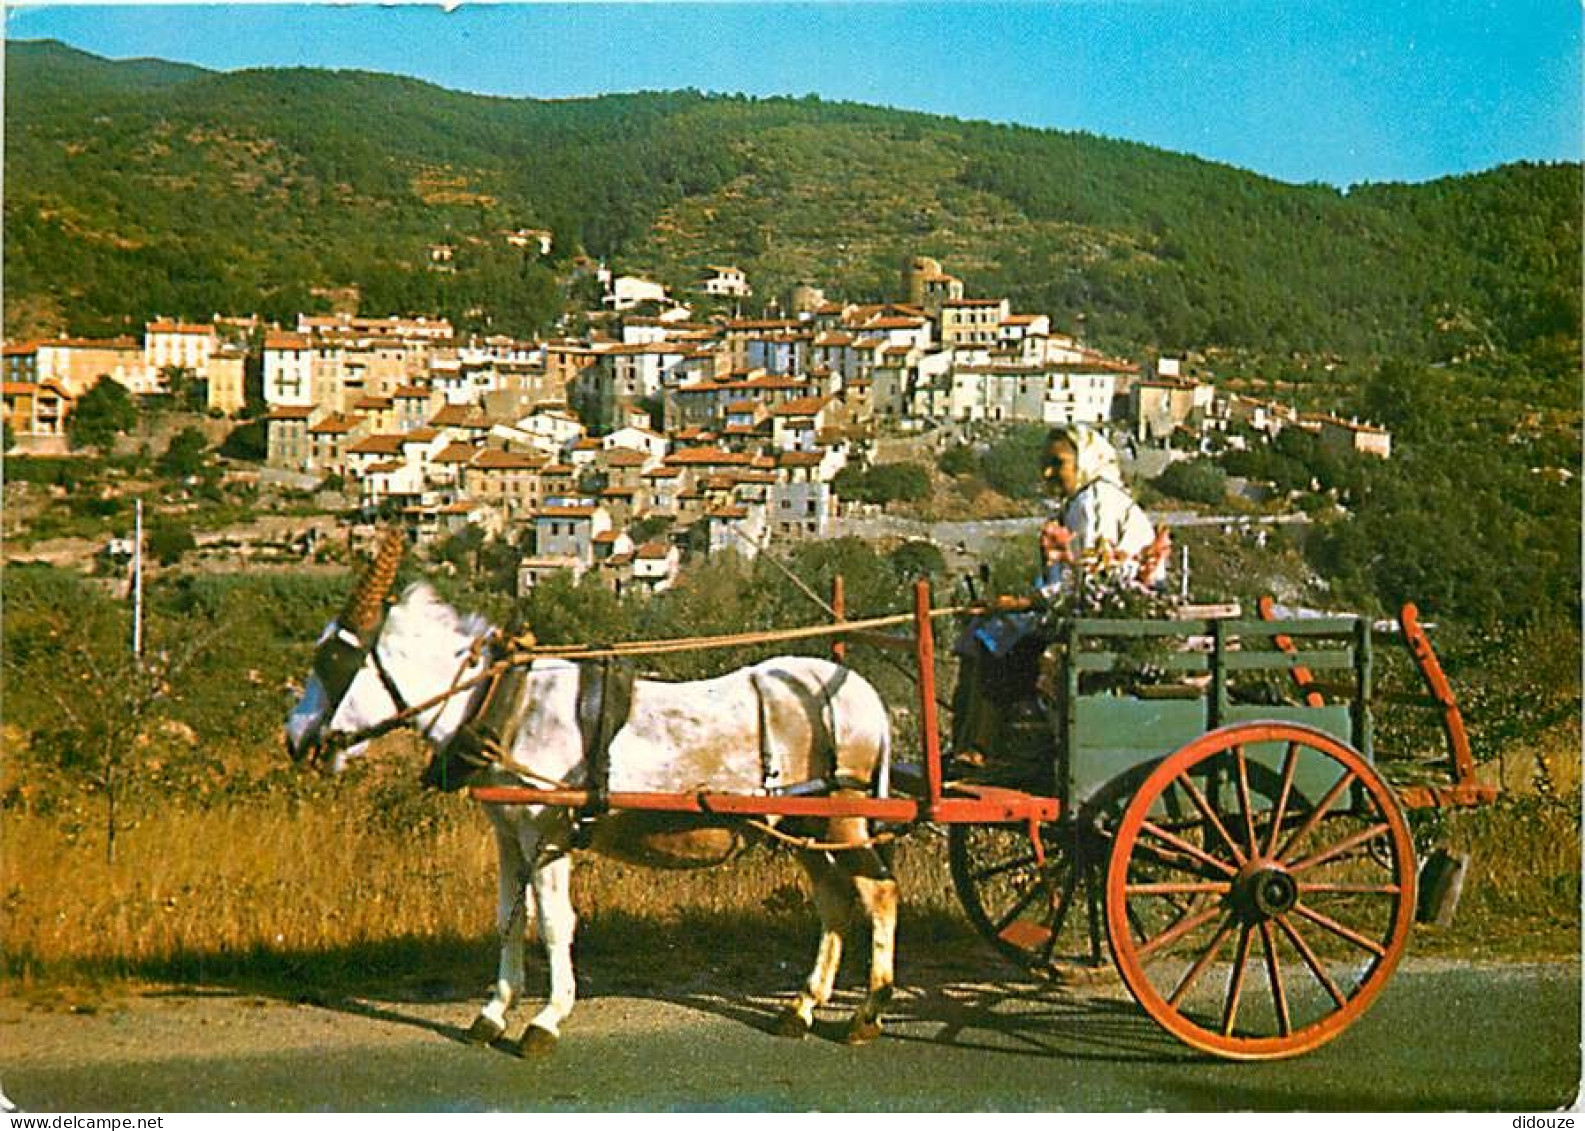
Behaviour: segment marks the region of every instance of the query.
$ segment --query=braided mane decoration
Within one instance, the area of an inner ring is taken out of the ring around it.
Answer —
[[[380,620],[381,605],[395,580],[406,545],[406,533],[398,526],[387,526],[379,535],[375,555],[348,599],[339,618],[341,626],[360,635],[374,629]]]

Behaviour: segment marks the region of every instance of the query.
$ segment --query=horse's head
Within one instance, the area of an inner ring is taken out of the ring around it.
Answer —
[[[354,733],[380,720],[380,710],[388,717],[399,712],[380,672],[375,651],[388,617],[385,600],[394,581],[406,543],[404,531],[393,527],[381,534],[376,554],[335,620],[322,633],[302,698],[289,714],[284,727],[287,750],[293,761],[307,760],[317,765],[334,752],[334,767],[339,769],[348,754],[361,753],[361,743],[341,750],[340,744],[327,741],[330,735]]]

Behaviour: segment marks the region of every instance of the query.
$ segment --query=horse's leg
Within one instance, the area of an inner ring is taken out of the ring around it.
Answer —
[[[547,955],[550,977],[550,990],[546,1005],[530,1022],[520,1041],[519,1051],[522,1056],[545,1054],[553,1049],[559,1037],[559,1026],[571,1012],[577,996],[571,949],[576,923],[570,892],[571,858],[564,850],[535,863],[531,873],[540,936]]]
[[[506,1028],[507,1014],[514,1000],[525,991],[524,935],[529,905],[534,898],[529,886],[529,864],[522,851],[520,838],[511,814],[491,807],[489,811],[496,838],[498,855],[498,900],[496,922],[499,945],[498,975],[491,998],[482,1008],[469,1031],[468,1040],[488,1044],[502,1036]]]
[[[899,898],[898,885],[884,856],[871,847],[843,851],[839,856],[839,865],[849,874],[857,899],[869,922],[871,941],[870,967],[867,993],[850,1020],[846,1038],[850,1044],[864,1043],[879,1037],[881,1030],[881,1014],[893,996],[895,941]]]
[[[844,909],[861,908],[869,926],[871,952],[868,991],[849,1022],[846,1037],[849,1044],[865,1043],[881,1035],[881,1014],[893,995],[894,949],[898,902],[897,885],[886,860],[870,844],[868,823],[863,818],[833,818],[827,822],[826,838],[831,844],[849,846],[819,856],[829,864],[829,874],[823,883],[833,901],[840,898]],[[825,987],[827,998],[830,992],[829,982]]]
[[[844,932],[850,919],[854,901],[851,883],[826,852],[808,850],[798,851],[797,859],[811,882],[813,900],[821,922],[821,935],[814,966],[804,987],[783,1014],[777,1030],[784,1036],[804,1037],[812,1028],[815,1007],[826,1004],[832,995],[842,956]]]

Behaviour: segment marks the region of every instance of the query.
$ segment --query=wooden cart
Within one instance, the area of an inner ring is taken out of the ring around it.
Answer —
[[[1416,912],[1417,862],[1404,807],[1479,804],[1495,792],[1477,783],[1458,708],[1411,605],[1398,623],[1442,723],[1449,750],[1447,783],[1397,791],[1374,764],[1372,715],[1373,632],[1363,618],[1292,619],[1209,617],[1181,620],[1070,619],[1054,622],[1046,681],[1046,765],[1012,783],[954,780],[942,765],[933,621],[965,611],[933,609],[926,584],[916,587],[910,636],[881,635],[862,625],[833,625],[831,635],[909,652],[917,669],[922,752],[915,773],[896,767],[896,796],[611,793],[608,807],[709,814],[802,817],[860,816],[900,826],[929,822],[947,828],[954,886],[974,926],[1004,955],[1034,967],[1099,960],[1103,934],[1121,978],[1142,1008],[1171,1033],[1196,1049],[1239,1060],[1292,1056],[1320,1046],[1352,1023],[1381,991],[1405,949]],[[590,799],[580,790],[480,789],[474,795],[486,802],[582,805]],[[1244,702],[1240,685],[1269,672],[1298,684],[1299,705]],[[1151,649],[1158,682],[1142,684],[1128,672],[1142,647]],[[1315,674],[1343,675],[1348,696],[1329,703]]]

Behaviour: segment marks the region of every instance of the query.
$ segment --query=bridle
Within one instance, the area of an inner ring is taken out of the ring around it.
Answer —
[[[312,762],[319,762],[329,755],[405,725],[411,719],[410,706],[380,655],[378,641],[387,619],[383,606],[381,614],[373,626],[361,633],[346,628],[338,620],[316,650],[311,668],[324,690],[327,704],[302,740],[302,752]],[[386,693],[397,709],[391,719],[357,731],[325,734],[324,730],[337,713],[361,670],[371,660]]]
[[[383,608],[377,622],[361,635],[343,627],[338,621],[318,647],[311,667],[325,692],[327,704],[302,740],[300,756],[316,764],[340,751],[411,725],[424,713],[467,691],[477,696],[503,667],[492,655],[495,632],[479,637],[463,656],[455,678],[446,690],[417,703],[409,703],[381,656],[378,644],[387,619]],[[391,717],[355,730],[324,733],[365,664],[370,662],[397,711]],[[485,667],[471,676],[467,672],[483,659]]]

